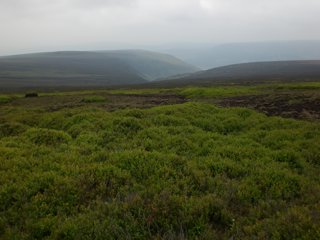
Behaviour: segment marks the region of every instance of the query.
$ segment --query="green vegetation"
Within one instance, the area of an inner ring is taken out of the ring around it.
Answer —
[[[11,101],[11,97],[3,95],[0,95],[0,104],[3,103],[7,103]]]
[[[320,88],[320,82],[304,82],[306,83],[302,83],[286,84],[277,84],[273,85],[276,90],[319,90]]]
[[[191,98],[216,98],[238,96],[243,96],[247,95],[272,93],[275,91],[318,91],[320,88],[320,82],[307,82],[303,83],[286,83],[278,84],[280,83],[272,84],[267,84],[244,86],[239,86],[235,85],[223,86],[199,87],[188,87],[184,88],[176,89],[176,92],[186,97]]]
[[[181,89],[179,93],[186,97],[191,98],[200,98],[207,97],[205,98],[211,97],[209,98],[224,97],[235,96],[246,95],[255,94],[259,93],[256,87],[236,86],[226,86],[222,87],[190,87]]]
[[[178,105],[164,106],[141,110],[132,108],[110,112],[88,105],[49,112],[45,108],[2,107],[0,112],[0,239],[231,239],[320,239],[320,178],[320,123],[270,117],[244,108],[218,108],[210,104],[190,102]],[[180,91],[187,96],[221,95],[220,90],[188,88]],[[94,102],[102,98],[93,95],[84,98]],[[238,94],[233,90],[221,89],[222,94]]]
[[[41,96],[62,96],[83,95],[92,94],[90,95],[107,93],[112,94],[132,94],[136,95],[145,94],[162,94],[160,93],[169,94],[178,94],[182,95],[186,97],[195,98],[212,98],[223,97],[240,96],[254,94],[260,94],[271,93],[275,91],[306,91],[304,90],[316,91],[320,89],[320,82],[305,82],[303,83],[280,83],[265,84],[245,86],[233,85],[214,86],[206,87],[202,87],[192,86],[181,88],[154,88],[128,89],[124,88],[112,89],[87,90],[66,92],[54,92],[42,93]]]

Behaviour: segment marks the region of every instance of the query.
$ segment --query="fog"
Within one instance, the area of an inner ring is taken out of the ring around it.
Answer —
[[[149,49],[170,46],[178,46],[191,44],[215,44],[235,42],[245,42],[301,40],[320,40],[320,33],[318,29],[320,24],[320,0],[177,0],[54,0],[0,0],[0,24],[1,34],[0,55],[4,55],[40,51],[69,50],[89,50],[127,48],[144,48]]]

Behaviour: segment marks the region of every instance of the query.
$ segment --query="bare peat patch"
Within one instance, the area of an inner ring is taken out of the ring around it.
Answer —
[[[282,94],[254,95],[246,96],[231,97],[220,99],[217,102],[218,105],[224,107],[246,107],[254,109],[260,112],[264,113],[269,116],[279,116],[289,118],[302,119],[309,120],[316,119],[320,119],[320,94],[294,94],[284,93]]]
[[[179,104],[183,103],[187,101],[184,97],[173,94],[116,94],[100,93],[91,95],[90,94],[64,95],[41,96],[36,98],[20,98],[16,99],[11,102],[6,104],[2,104],[2,106],[10,106],[28,108],[43,108],[49,111],[54,111],[59,110],[65,108],[72,108],[86,106],[92,106],[106,109],[111,111],[114,110],[126,108],[150,108],[155,106],[164,105],[168,105]]]

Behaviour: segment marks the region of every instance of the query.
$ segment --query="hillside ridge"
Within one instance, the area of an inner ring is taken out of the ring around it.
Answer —
[[[54,86],[108,86],[128,84],[139,84],[173,75],[191,73],[199,70],[199,68],[193,66],[171,55],[141,50],[115,50],[111,51],[66,51],[44,52],[0,57],[0,87],[21,87]]]

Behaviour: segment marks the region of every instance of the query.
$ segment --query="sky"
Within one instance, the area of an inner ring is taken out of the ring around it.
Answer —
[[[153,46],[176,46],[193,43],[198,44],[215,44],[235,42],[279,41],[296,40],[320,40],[320,0],[0,0],[0,55],[4,55],[40,51],[113,49],[122,48],[149,48]]]

